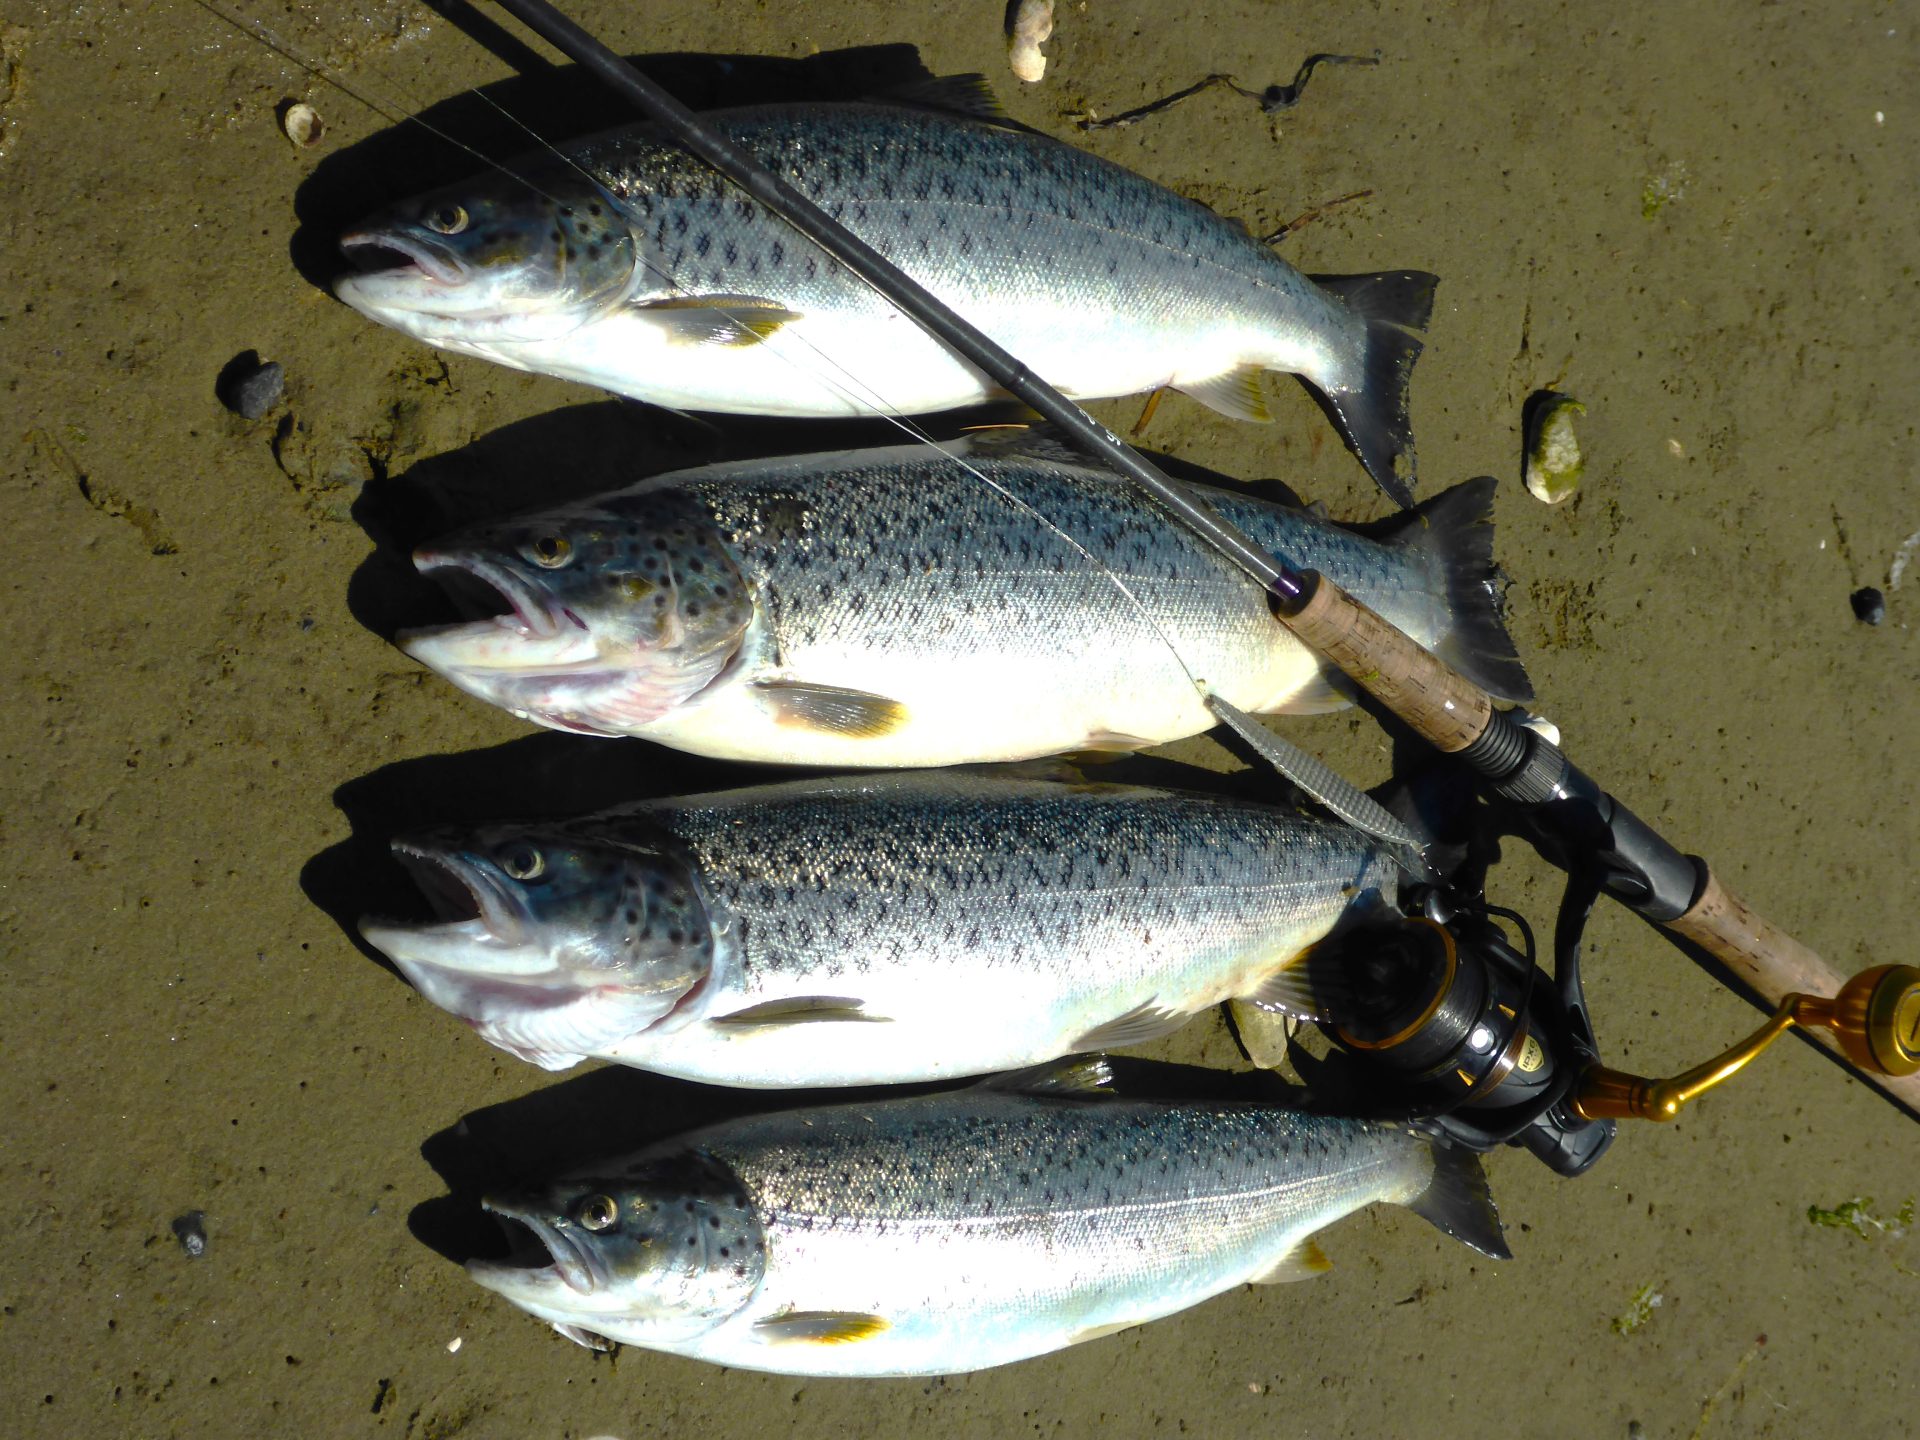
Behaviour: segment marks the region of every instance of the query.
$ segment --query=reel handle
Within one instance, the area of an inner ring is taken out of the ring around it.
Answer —
[[[1868,1079],[1882,1079],[1892,1084],[1920,1082],[1920,967],[1885,965],[1866,970],[1848,980],[1832,998],[1798,993],[1786,994],[1766,1025],[1716,1058],[1670,1079],[1648,1079],[1594,1064],[1583,1072],[1572,1094],[1573,1110],[1586,1119],[1631,1118],[1670,1121],[1694,1099],[1738,1073],[1783,1033],[1796,1026],[1839,1049]]]

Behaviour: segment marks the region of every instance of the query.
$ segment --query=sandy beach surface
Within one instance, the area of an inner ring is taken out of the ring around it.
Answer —
[[[481,1228],[469,1198],[487,1176],[586,1155],[758,1102],[623,1072],[550,1077],[482,1044],[358,945],[353,917],[420,902],[384,849],[393,830],[733,784],[741,773],[636,743],[538,734],[420,670],[386,636],[438,605],[404,556],[440,525],[710,459],[886,439],[861,427],[681,422],[569,385],[433,352],[350,312],[325,290],[339,228],[376,204],[461,176],[480,162],[400,119],[417,113],[489,155],[529,143],[473,86],[549,139],[622,116],[491,11],[220,0],[386,115],[198,5],[11,1],[0,12],[0,480],[9,516],[0,674],[0,1223],[0,1390],[17,1437],[1020,1435],[1703,1437],[1897,1434],[1916,1413],[1920,1238],[1808,1220],[1858,1196],[1884,1222],[1920,1190],[1920,1127],[1804,1045],[1788,1042],[1669,1127],[1632,1126],[1592,1174],[1563,1182],[1517,1150],[1489,1161],[1515,1258],[1488,1263],[1400,1211],[1364,1211],[1322,1237],[1335,1270],[1310,1284],[1243,1289],[1151,1326],[1003,1370],[936,1381],[803,1382],[631,1351],[595,1357],[472,1284],[450,1257]],[[1062,3],[1042,83],[1011,78],[997,3],[577,4],[577,18],[704,106],[919,65],[988,74],[1013,114],[1269,232],[1318,208],[1281,247],[1306,272],[1428,268],[1443,278],[1411,398],[1423,493],[1491,472],[1515,637],[1578,762],[1843,971],[1912,958],[1920,586],[1915,440],[1920,44],[1911,5]],[[1609,1060],[1660,1075],[1692,1065],[1758,1023],[1756,1013],[1617,906],[1591,926],[1589,997]],[[1346,519],[1386,507],[1302,389],[1274,378],[1275,426],[1240,425],[1173,396],[1143,443],[1241,479],[1277,478]],[[1553,383],[1584,402],[1582,498],[1550,510],[1519,483],[1522,402]],[[1320,70],[1281,112],[1218,88],[1127,128],[1076,129],[1223,71],[1258,91],[1320,51],[1381,58]],[[1283,727],[1368,784],[1387,774],[1390,741],[1350,711]],[[285,367],[285,397],[251,422],[215,398],[222,367],[247,350]],[[1556,872],[1511,844],[1494,895],[1550,928]],[[1223,1023],[1209,1018],[1146,1053],[1242,1067]],[[326,131],[299,149],[277,119],[288,101],[311,103]],[[1887,592],[1883,624],[1856,621],[1848,596],[1867,585]],[[1233,761],[1204,739],[1175,753],[1216,769]]]

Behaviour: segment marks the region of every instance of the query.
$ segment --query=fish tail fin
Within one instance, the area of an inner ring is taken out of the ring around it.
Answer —
[[[1533,698],[1533,688],[1503,619],[1503,577],[1493,557],[1494,529],[1491,510],[1497,481],[1481,476],[1432,497],[1377,535],[1426,554],[1443,594],[1445,626],[1434,653],[1497,698],[1521,703]]]
[[[1444,1233],[1495,1259],[1512,1258],[1479,1156],[1436,1134],[1424,1133],[1421,1138],[1431,1147],[1434,1167],[1431,1179],[1422,1191],[1405,1205]]]
[[[1414,450],[1407,404],[1410,372],[1424,345],[1413,331],[1425,329],[1430,319],[1438,277],[1422,271],[1391,271],[1357,275],[1309,277],[1321,288],[1337,297],[1365,322],[1365,347],[1357,383],[1319,391],[1337,427],[1378,485],[1403,508],[1413,507]]]

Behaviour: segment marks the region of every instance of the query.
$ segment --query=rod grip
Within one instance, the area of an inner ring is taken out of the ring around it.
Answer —
[[[1332,662],[1435,747],[1448,754],[1464,750],[1479,737],[1493,717],[1491,696],[1316,571],[1303,571],[1304,597],[1290,604],[1275,602],[1276,614],[1299,639]]]
[[[1665,923],[1665,927],[1706,951],[1760,997],[1767,1006],[1778,1006],[1789,992],[1822,997],[1837,996],[1847,979],[1815,952],[1761,916],[1707,869],[1700,894],[1685,913]],[[1840,1058],[1859,1079],[1874,1086],[1915,1115],[1920,1115],[1920,1073],[1895,1078],[1853,1066],[1830,1029],[1817,1028],[1799,1032]]]

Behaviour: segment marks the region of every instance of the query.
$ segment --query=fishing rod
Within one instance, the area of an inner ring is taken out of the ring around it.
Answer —
[[[1295,570],[1257,545],[810,200],[705,126],[692,112],[545,0],[493,0],[499,7],[634,104],[685,147],[852,269],[920,326],[1058,428],[1082,452],[1128,477],[1266,590],[1274,616],[1308,647],[1332,662],[1424,740],[1466,764],[1490,790],[1516,808],[1546,856],[1725,968],[1735,984],[1775,1010],[1772,1035],[1793,1027],[1916,1119],[1920,1119],[1920,969],[1882,966],[1864,991],[1844,990],[1845,977],[1809,948],[1769,922],[1724,884],[1703,858],[1683,854],[1571,762],[1558,745],[1496,705],[1492,696],[1314,570]],[[1700,1086],[1683,1086],[1684,1097],[1608,1072],[1594,1077],[1596,1110],[1668,1119]],[[1831,1004],[1820,1020],[1813,1000]]]

